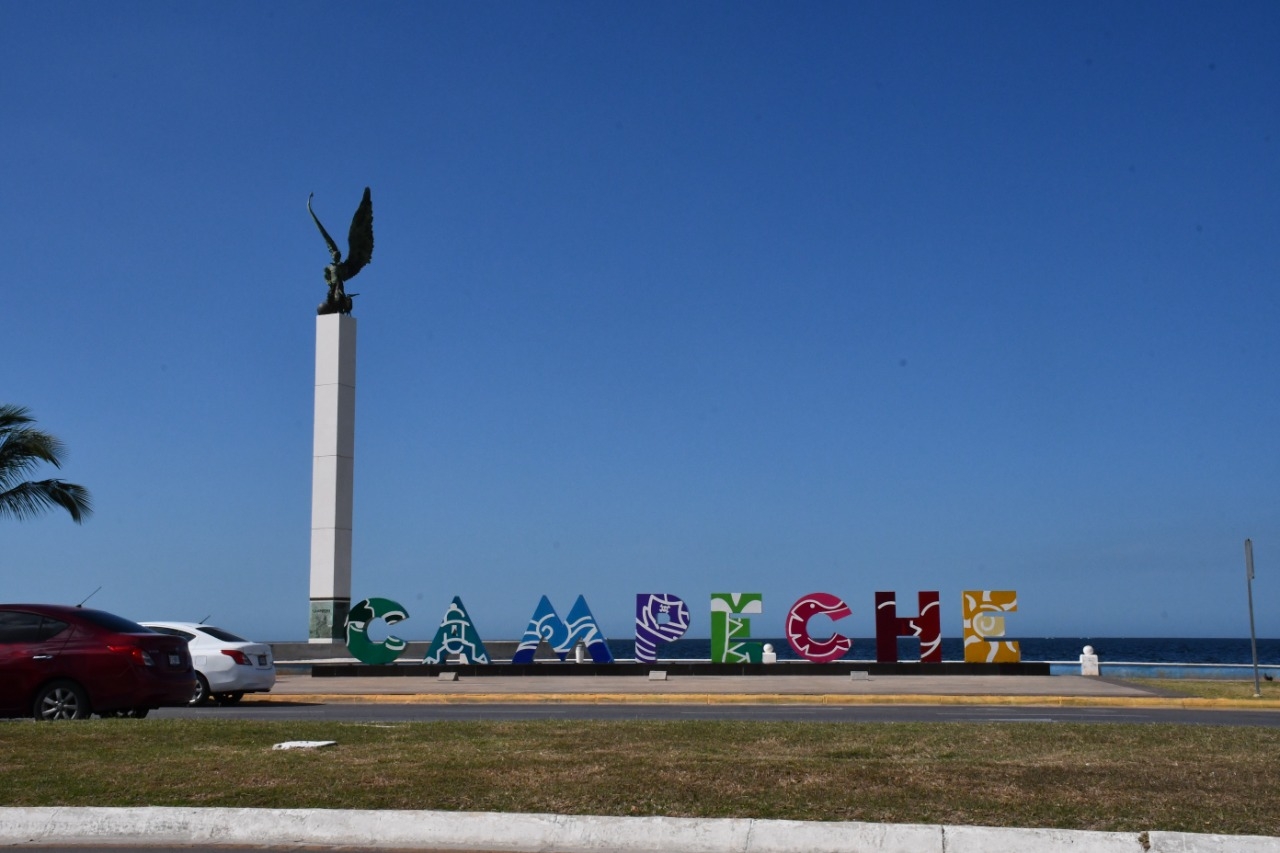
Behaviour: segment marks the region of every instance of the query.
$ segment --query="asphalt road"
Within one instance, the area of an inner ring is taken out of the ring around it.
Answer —
[[[152,712],[151,718],[237,719],[391,723],[470,720],[742,720],[869,723],[913,722],[1172,723],[1181,724],[1280,727],[1280,710],[1125,707],[1057,707],[1017,705],[924,705],[682,704],[643,704],[497,703],[493,704],[333,703],[275,701],[268,703],[248,703],[233,707],[212,707],[189,709],[162,709]]]

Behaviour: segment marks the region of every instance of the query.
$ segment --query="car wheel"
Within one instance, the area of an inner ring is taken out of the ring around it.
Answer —
[[[37,693],[33,705],[33,717],[37,720],[82,719],[90,715],[89,701],[86,693],[79,685],[69,681],[56,681],[42,687]]]
[[[219,705],[234,705],[240,702],[244,695],[244,692],[235,692],[231,693],[221,693],[216,696]]]
[[[201,673],[196,672],[196,686],[192,697],[187,704],[193,707],[206,704],[209,700],[210,696],[209,685],[207,680]]]

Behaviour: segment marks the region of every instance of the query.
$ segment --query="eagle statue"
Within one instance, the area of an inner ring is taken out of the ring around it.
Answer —
[[[314,193],[309,195],[307,206],[312,218],[327,244],[332,260],[325,268],[324,274],[328,289],[327,298],[317,307],[317,314],[321,315],[335,313],[350,314],[353,306],[353,297],[359,294],[346,294],[344,283],[357,275],[371,260],[374,245],[372,204],[370,189],[366,187],[360,204],[352,220],[348,236],[348,256],[344,261],[340,251],[312,209],[311,202]]]

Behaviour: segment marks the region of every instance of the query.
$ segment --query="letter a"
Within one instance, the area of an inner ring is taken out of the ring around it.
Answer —
[[[489,664],[490,659],[478,632],[464,606],[460,597],[455,596],[446,613],[437,632],[428,649],[423,662],[429,664],[445,664],[449,654],[459,654],[461,663]]]

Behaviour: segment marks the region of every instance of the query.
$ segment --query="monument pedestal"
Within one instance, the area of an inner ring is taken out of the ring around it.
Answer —
[[[312,598],[310,602],[309,633],[309,643],[345,643],[346,638],[344,628],[350,608],[350,599],[320,599]]]
[[[344,628],[351,601],[352,524],[353,500],[356,352],[356,319],[349,314],[325,314],[316,317],[316,351],[310,593],[309,641],[314,643],[345,642]]]

